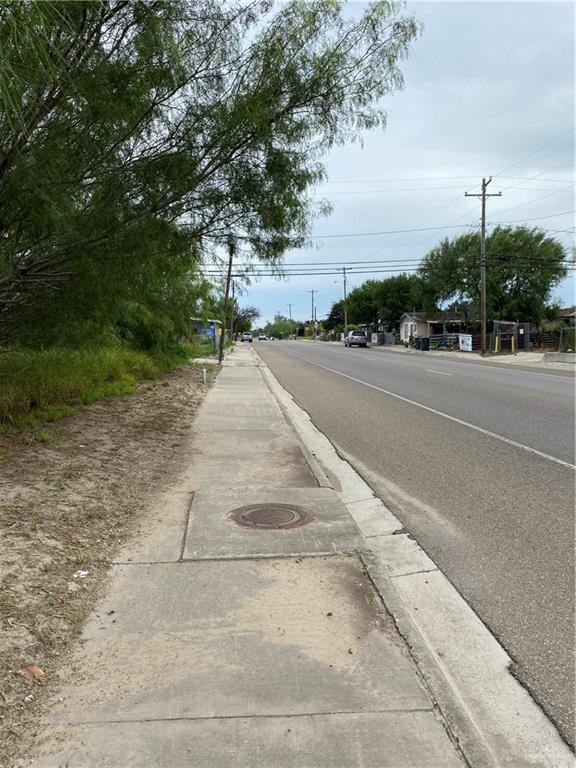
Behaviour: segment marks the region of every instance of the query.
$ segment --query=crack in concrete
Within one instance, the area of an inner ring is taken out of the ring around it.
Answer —
[[[404,713],[411,714],[417,712],[431,712],[435,709],[432,704],[428,707],[398,708],[371,710],[357,710],[323,711],[307,713],[252,714],[192,717],[141,718],[120,720],[107,720],[65,721],[67,725],[73,727],[89,725],[118,725],[144,723],[182,722],[194,722],[240,720],[248,719],[257,720],[284,719],[316,717],[343,717],[351,715],[370,715]]]

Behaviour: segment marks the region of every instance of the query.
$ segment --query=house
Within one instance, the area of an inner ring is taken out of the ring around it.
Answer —
[[[558,318],[563,326],[576,326],[576,306],[571,306],[573,307],[561,308],[558,311]]]
[[[435,318],[427,317],[426,313],[422,312],[403,313],[399,323],[401,343],[409,342],[411,338],[421,338],[450,333],[458,333],[463,331],[469,323],[466,319],[463,312],[441,313]]]
[[[424,337],[428,336],[428,320],[425,313],[417,312],[411,313],[404,313],[401,318],[399,323],[400,339],[401,343],[408,342],[411,338]]]

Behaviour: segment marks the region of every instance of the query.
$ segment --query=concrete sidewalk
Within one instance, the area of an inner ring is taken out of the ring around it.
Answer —
[[[565,747],[558,741],[536,762],[544,716],[520,711],[512,730],[528,741],[525,751],[500,730],[501,713],[496,706],[486,734],[461,723],[470,701],[448,693],[441,708],[431,698],[427,685],[441,674],[414,640],[419,669],[395,625],[407,620],[390,589],[391,578],[413,577],[435,585],[421,606],[424,617],[441,592],[435,567],[355,474],[328,457],[319,434],[304,440],[288,410],[291,406],[251,348],[238,346],[227,360],[194,425],[189,464],[172,489],[151,512],[140,534],[113,564],[109,588],[83,632],[81,645],[61,675],[62,685],[43,724],[32,764],[44,768],[130,767],[141,766],[212,768],[455,768],[459,766],[567,766]],[[457,643],[467,648],[467,622],[458,613]],[[404,585],[419,606],[415,582],[409,580]],[[441,619],[450,627],[454,617],[448,610]],[[394,620],[381,599],[385,594]],[[482,631],[474,625],[474,643]],[[505,687],[494,695],[506,698]]]

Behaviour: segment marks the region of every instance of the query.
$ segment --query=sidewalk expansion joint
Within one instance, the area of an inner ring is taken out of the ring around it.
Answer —
[[[342,556],[359,557],[362,550],[357,550],[293,553],[288,554],[284,553],[274,554],[274,553],[242,555],[238,556],[205,557],[201,558],[184,558],[171,560],[129,561],[106,561],[105,565],[116,566],[143,566],[166,565],[185,565],[208,562],[226,562],[260,560],[287,560],[315,558],[342,557]]]
[[[291,713],[267,714],[216,715],[192,717],[141,718],[125,719],[65,721],[67,726],[106,725],[117,725],[147,723],[180,722],[193,722],[239,720],[249,719],[254,720],[264,720],[317,717],[343,717],[354,715],[394,714],[423,712],[427,713],[435,710],[432,704],[428,707],[400,708],[365,710],[347,710]]]
[[[341,550],[295,553],[269,553],[228,556],[228,555],[206,557],[186,558],[177,562],[186,563],[219,562],[247,561],[254,560],[289,560],[309,558],[318,558],[350,556],[359,556],[361,550],[356,549],[350,550]]]
[[[269,428],[257,429],[250,429],[229,427],[220,429],[219,428],[206,427],[194,430],[196,434],[208,433],[211,434],[217,432],[232,433],[247,432],[251,433],[258,432],[269,432],[274,430]]]
[[[424,573],[430,573],[437,572],[440,570],[436,567],[432,568],[424,569],[393,575],[389,575],[391,579],[396,579],[414,575]]]

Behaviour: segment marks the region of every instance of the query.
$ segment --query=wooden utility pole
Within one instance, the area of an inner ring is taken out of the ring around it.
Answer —
[[[345,333],[348,324],[347,301],[347,284],[346,271],[346,267],[342,267],[343,279],[343,299],[344,321],[344,331]]]
[[[487,314],[486,305],[486,237],[485,233],[486,227],[486,199],[489,197],[501,196],[501,192],[491,194],[487,194],[486,189],[492,180],[491,176],[487,181],[486,177],[482,179],[482,189],[480,194],[466,192],[464,196],[476,197],[481,200],[481,233],[480,268],[480,292],[481,336],[481,353],[484,357],[487,351],[486,336]]]
[[[311,294],[312,305],[311,314],[311,319],[313,331],[313,336],[314,342],[316,339],[316,332],[315,319],[314,298],[314,294],[318,292],[317,290],[310,290],[306,292],[312,293]]]
[[[228,238],[228,246],[229,256],[224,300],[223,323],[221,330],[219,347],[218,362],[220,366],[223,360],[224,348],[224,340],[226,328],[226,322],[228,314],[228,305],[230,290],[233,260],[236,246],[233,236],[230,234]]]
[[[235,283],[232,277],[231,284],[231,299],[232,297],[231,310],[230,326],[231,340],[234,341],[235,339],[234,327],[235,295]]]

